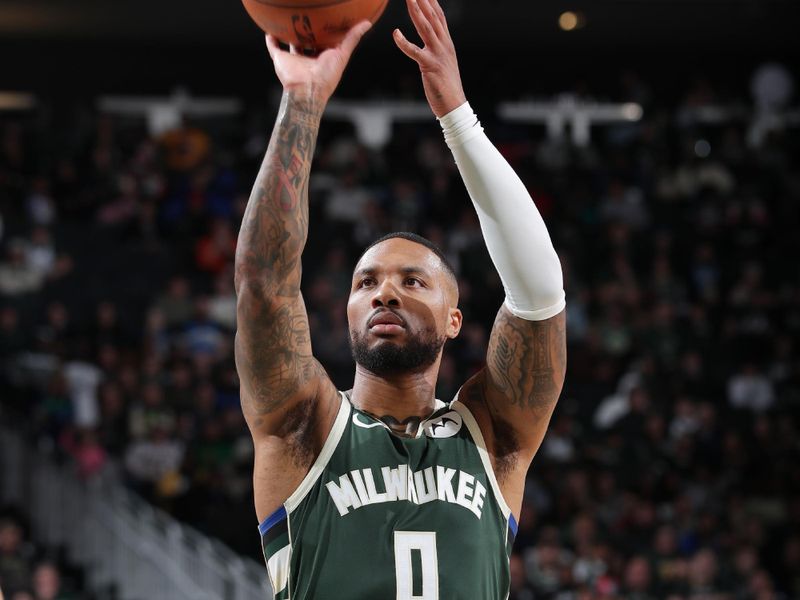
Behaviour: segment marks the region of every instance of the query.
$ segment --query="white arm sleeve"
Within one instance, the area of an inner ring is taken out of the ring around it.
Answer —
[[[561,266],[544,222],[526,188],[515,172],[487,137],[469,103],[465,103],[440,119],[446,141],[453,154],[460,173],[477,212],[489,253],[501,279],[506,293],[505,304],[513,314],[523,319],[534,321],[544,320],[559,314],[566,307]]]

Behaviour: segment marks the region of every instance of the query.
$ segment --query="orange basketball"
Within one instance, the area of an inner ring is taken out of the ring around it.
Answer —
[[[300,48],[313,49],[322,49],[336,45],[353,25],[363,20],[369,20],[374,23],[384,11],[388,0],[242,0],[247,12],[262,30],[273,35],[283,42]]]

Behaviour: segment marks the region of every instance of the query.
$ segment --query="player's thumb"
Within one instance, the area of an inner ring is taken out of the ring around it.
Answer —
[[[372,23],[367,20],[363,20],[350,29],[341,43],[340,48],[346,55],[350,56],[365,33],[372,27]]]
[[[421,50],[419,47],[408,41],[400,30],[396,28],[393,32],[393,39],[398,48],[407,56],[419,64],[419,54]]]

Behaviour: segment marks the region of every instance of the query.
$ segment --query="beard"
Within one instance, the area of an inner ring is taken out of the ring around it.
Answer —
[[[429,330],[413,336],[408,335],[406,343],[402,345],[389,341],[383,341],[373,348],[369,347],[364,335],[351,330],[350,345],[353,359],[359,365],[378,376],[388,376],[423,370],[435,362],[446,340],[445,336],[437,338],[434,332]]]

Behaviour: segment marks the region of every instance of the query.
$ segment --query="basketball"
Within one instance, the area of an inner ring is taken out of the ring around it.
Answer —
[[[363,20],[369,20],[374,23],[383,13],[388,0],[243,0],[243,4],[251,17],[262,30],[273,35],[284,43],[305,49],[323,49],[336,45],[353,25]]]

